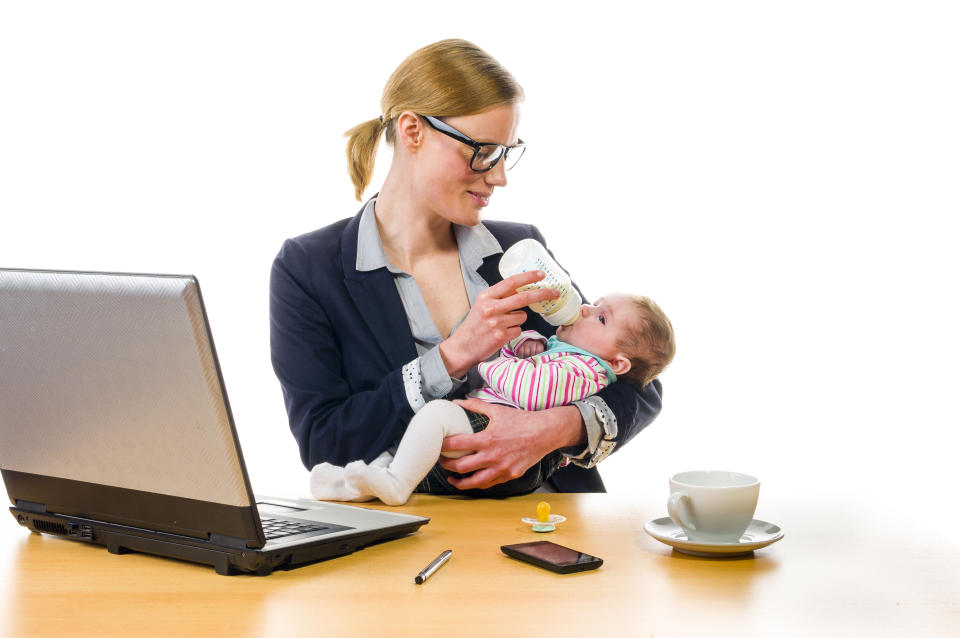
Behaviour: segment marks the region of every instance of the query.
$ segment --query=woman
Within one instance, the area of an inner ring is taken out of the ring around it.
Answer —
[[[292,430],[307,468],[324,461],[340,466],[359,458],[369,463],[398,442],[413,413],[431,399],[464,396],[468,371],[526,328],[553,335],[554,330],[536,314],[519,309],[556,294],[548,289],[516,294],[516,289],[541,277],[527,272],[501,281],[497,267],[502,251],[527,236],[546,244],[536,227],[514,223],[481,221],[481,212],[524,150],[517,134],[522,89],[503,67],[475,45],[462,40],[444,40],[414,52],[392,73],[381,99],[382,115],[347,131],[349,170],[359,201],[368,183],[381,133],[394,148],[392,163],[382,188],[355,216],[286,242],[275,260],[271,278],[271,345],[274,368],[281,383]],[[462,457],[443,460],[416,490],[438,493],[491,489],[502,495],[529,483],[542,458],[562,455],[572,461],[549,476],[549,486],[560,491],[605,491],[594,465],[652,421],[659,412],[661,387],[657,381],[641,392],[629,384],[615,384],[577,404],[532,413],[473,400],[463,406],[490,418],[483,432],[447,437],[443,451],[473,451]]]

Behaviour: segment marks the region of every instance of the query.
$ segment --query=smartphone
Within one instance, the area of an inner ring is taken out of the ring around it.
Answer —
[[[524,543],[501,546],[501,551],[506,555],[532,564],[557,573],[570,573],[584,571],[598,568],[603,564],[603,560],[597,557],[547,541],[537,541]]]

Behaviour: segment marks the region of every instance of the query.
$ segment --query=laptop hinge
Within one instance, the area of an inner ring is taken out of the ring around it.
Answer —
[[[244,539],[218,534],[212,533],[209,536],[209,541],[215,544],[225,546],[234,549],[247,549],[247,541]]]
[[[22,510],[34,513],[47,513],[45,505],[38,503],[16,499],[15,502],[15,507]]]

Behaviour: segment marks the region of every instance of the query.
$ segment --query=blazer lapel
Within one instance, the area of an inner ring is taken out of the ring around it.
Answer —
[[[477,273],[491,286],[502,280],[498,266],[503,253],[498,253],[484,258],[482,265],[477,269]]]
[[[359,221],[363,210],[347,224],[341,240],[341,254],[345,285],[363,320],[369,328],[392,368],[399,368],[416,357],[417,353],[404,308],[391,273],[385,268],[364,272],[356,271],[356,261]]]

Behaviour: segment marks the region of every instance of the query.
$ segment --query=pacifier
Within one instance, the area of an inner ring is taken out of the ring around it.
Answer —
[[[549,503],[541,501],[537,506],[536,511],[537,515],[536,518],[522,518],[522,522],[532,525],[533,532],[551,532],[556,529],[556,525],[567,520],[564,516],[550,513],[551,508]]]

